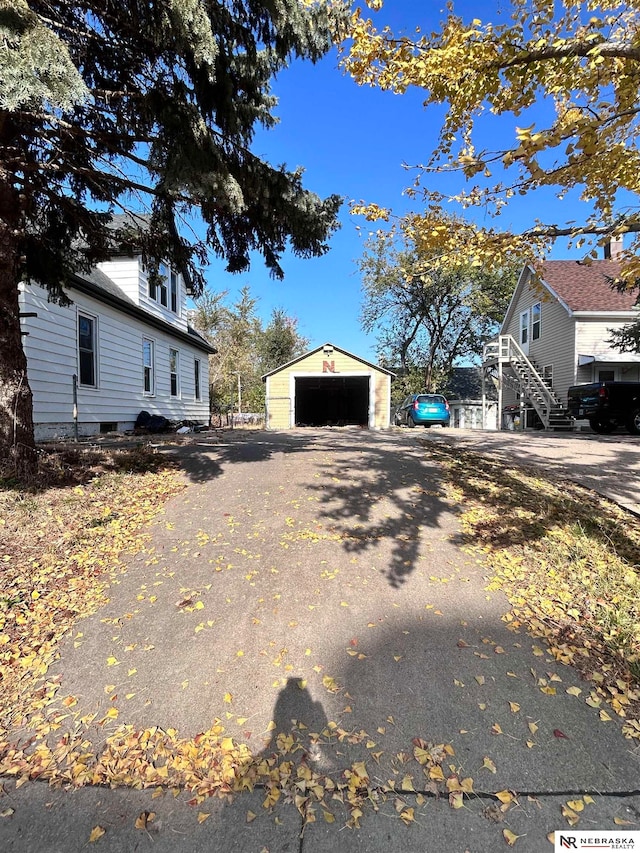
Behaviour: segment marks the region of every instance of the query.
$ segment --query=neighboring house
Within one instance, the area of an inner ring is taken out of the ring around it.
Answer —
[[[611,329],[618,329],[640,317],[636,290],[620,292],[611,286],[619,274],[620,268],[613,245],[606,253],[606,259],[588,263],[577,261],[547,261],[539,277],[527,266],[521,274],[500,330],[499,338],[484,347],[483,366],[498,388],[500,411],[519,406],[527,425],[554,429],[570,428],[572,423],[564,414],[570,385],[606,380],[640,381],[640,354],[622,353],[608,342]]]
[[[498,415],[497,391],[494,383],[483,383],[483,369],[479,367],[469,367],[454,367],[450,378],[443,391],[449,402],[451,418],[450,426],[455,428],[478,429],[498,429]]]
[[[23,314],[23,343],[27,358],[29,382],[33,393],[34,423],[37,440],[78,435],[82,436],[132,429],[141,410],[173,420],[190,420],[207,425],[209,417],[208,355],[216,351],[187,324],[186,300],[188,295],[183,276],[161,265],[162,284],[151,288],[141,257],[114,257],[86,275],[76,275],[66,293],[73,303],[66,308],[49,302],[45,288],[29,283],[21,286],[20,309]]]

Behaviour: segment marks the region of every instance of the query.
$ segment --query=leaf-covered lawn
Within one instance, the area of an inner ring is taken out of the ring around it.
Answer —
[[[40,479],[28,490],[20,490],[8,479],[0,490],[0,678],[2,686],[2,704],[0,710],[0,746],[9,729],[16,729],[28,721],[33,724],[58,687],[45,679],[48,668],[57,653],[58,642],[71,629],[78,618],[94,612],[107,598],[109,584],[123,569],[121,556],[139,551],[143,546],[146,526],[158,513],[167,499],[185,487],[174,467],[145,447],[121,450],[62,451],[43,454]]]
[[[555,483],[543,476],[539,469],[505,466],[504,462],[473,452],[428,444],[429,448],[443,463],[449,490],[462,512],[463,528],[468,546],[478,553],[492,575],[489,588],[505,592],[513,610],[503,618],[516,628],[522,626],[531,634],[545,639],[555,659],[578,668],[586,682],[581,698],[592,706],[601,708],[601,719],[608,719],[607,706],[626,721],[622,728],[626,737],[640,738],[640,521],[633,515],[587,489],[567,481]]]

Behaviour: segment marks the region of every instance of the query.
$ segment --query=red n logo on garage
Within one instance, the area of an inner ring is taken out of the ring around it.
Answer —
[[[336,371],[335,367],[335,363],[332,359],[332,361],[323,360],[322,373],[335,373]]]

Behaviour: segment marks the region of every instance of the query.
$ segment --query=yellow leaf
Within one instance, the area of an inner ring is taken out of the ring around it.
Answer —
[[[517,835],[510,830],[504,829],[502,833],[505,841],[508,845],[512,847],[520,836]]]
[[[582,692],[581,688],[580,688],[576,686],[571,686],[573,687],[569,687],[566,691],[567,694],[578,697]]]
[[[333,823],[335,821],[335,817],[334,816],[331,812],[323,810],[323,814],[325,822],[329,823]]]
[[[117,708],[112,706],[109,709],[104,716],[110,719],[116,719],[118,716],[119,712]]]
[[[297,681],[297,686],[298,686],[300,690],[304,690],[306,688],[307,684],[307,680],[305,679],[301,679]]]
[[[449,801],[451,808],[456,809],[462,808],[464,804],[464,795],[462,791],[457,791],[449,794]]]
[[[513,796],[511,792],[505,789],[496,793],[495,796],[504,804],[508,804],[513,800]]]
[[[562,814],[566,819],[570,826],[575,826],[579,821],[579,815],[567,806],[563,806],[561,812],[562,810]]]
[[[557,691],[555,687],[551,687],[547,685],[544,685],[540,687],[541,692],[542,692],[548,695],[556,695]]]
[[[206,813],[200,812],[197,819],[199,824],[201,824],[205,821],[207,820],[210,815],[210,813]]]
[[[581,812],[584,808],[584,804],[583,800],[573,800],[567,802],[567,806],[571,809],[576,812]]]
[[[413,783],[413,779],[411,775],[407,774],[404,777],[401,783],[401,790],[406,791],[415,791]]]
[[[491,728],[492,733],[497,734],[502,734],[503,732],[499,724],[495,723],[494,723]]]
[[[442,769],[439,765],[435,765],[429,769],[429,776],[432,780],[437,781],[444,781],[444,775]]]
[[[479,685],[484,685],[485,683],[485,677],[482,675],[477,675],[479,676],[475,676],[475,679]]]
[[[509,701],[509,704],[510,708],[513,713],[517,713],[520,709],[521,706],[518,703]]]
[[[414,808],[407,808],[402,811],[399,816],[401,820],[406,824],[404,825],[408,825],[415,820],[414,815]]]
[[[627,826],[632,825],[636,822],[620,818],[619,816],[615,816],[613,819],[614,824],[621,826]]]
[[[531,734],[535,734],[538,730],[538,725],[534,722],[529,722],[528,725],[529,731],[530,729]]]
[[[93,843],[105,834],[105,829],[97,824],[92,830],[89,837],[89,843]]]
[[[110,656],[107,660],[107,664],[108,666],[112,666],[119,665],[120,663],[114,656]]]
[[[255,820],[257,815],[251,811],[248,811],[246,817],[246,823],[250,823],[254,820]]]
[[[232,703],[233,699],[233,695],[228,692],[226,693],[225,693],[223,697],[223,701],[228,704]]]
[[[483,762],[482,769],[487,769],[492,773],[496,773],[496,766],[494,762],[487,756],[485,756]]]
[[[584,795],[583,799],[586,804],[592,804],[595,802],[592,796],[587,794],[585,795]]]
[[[600,710],[599,715],[600,719],[603,721],[611,721],[611,716],[604,710]]]
[[[155,817],[155,813],[151,812],[143,811],[139,815],[135,822],[135,827],[140,830],[146,829],[148,823],[152,821]]]

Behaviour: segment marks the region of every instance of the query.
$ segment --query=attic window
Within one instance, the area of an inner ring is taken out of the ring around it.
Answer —
[[[160,282],[156,284],[149,283],[149,298],[157,302],[164,307],[169,309],[174,313],[178,314],[178,274],[174,271],[165,263],[160,263],[158,270],[158,274],[160,278]]]

